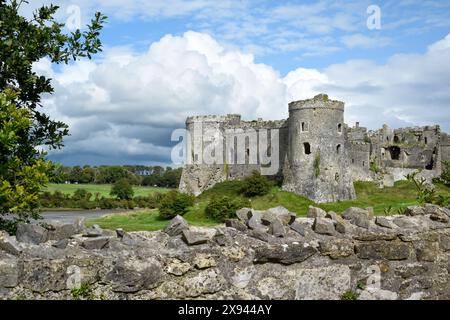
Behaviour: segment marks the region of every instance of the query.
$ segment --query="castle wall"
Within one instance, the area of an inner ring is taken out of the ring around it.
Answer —
[[[356,126],[351,128],[347,128],[347,137],[349,141],[366,142],[367,142],[367,128],[359,126],[359,123],[356,123]]]
[[[407,207],[406,214],[375,218],[370,210],[349,207],[340,217],[330,212],[329,218],[312,218],[298,217],[290,224],[284,222],[281,226],[283,233],[275,236],[272,228],[259,223],[256,231],[249,226],[247,215],[239,215],[240,220],[229,220],[224,227],[202,228],[191,226],[181,217],[175,217],[163,231],[128,232],[86,228],[82,223],[67,224],[48,222],[45,228],[35,225],[21,225],[16,237],[0,231],[0,300],[30,299],[35,300],[107,299],[112,300],[156,300],[169,299],[254,300],[303,299],[340,300],[345,293],[351,292],[360,299],[407,299],[450,300],[450,213],[448,209],[431,205]],[[291,217],[296,215],[281,207],[261,212],[244,208],[245,213],[265,215],[270,212],[287,212]],[[165,316],[176,314],[178,310],[168,310]],[[310,208],[314,212],[320,212],[319,208]]]
[[[382,129],[371,134],[370,138],[372,146],[372,151],[371,158],[375,161],[382,167],[405,168],[436,170],[439,162],[440,136],[441,136],[439,126],[429,126],[423,127],[405,128],[393,130],[385,126]]]
[[[444,161],[450,161],[450,138],[447,134],[443,133],[441,137],[441,160]]]
[[[239,115],[228,115],[226,116],[201,116],[188,118],[186,124],[188,132],[187,153],[188,161],[183,171],[179,187],[180,191],[192,193],[198,195],[218,183],[227,180],[241,179],[250,175],[255,171],[268,175],[277,176],[282,176],[280,159],[284,158],[287,151],[287,139],[286,120],[270,121],[259,120],[255,121],[242,121]]]
[[[362,141],[348,141],[348,146],[350,162],[350,170],[354,181],[373,181],[373,176],[372,172],[370,169],[370,144]]]

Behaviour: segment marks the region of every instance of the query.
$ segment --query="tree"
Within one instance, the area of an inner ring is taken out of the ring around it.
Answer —
[[[261,196],[268,194],[270,192],[272,185],[270,181],[268,180],[266,176],[261,175],[258,171],[254,171],[251,176],[247,177],[243,180],[243,186],[241,190],[241,193],[248,197]]]
[[[38,210],[39,202],[39,193],[41,189],[48,181],[47,172],[52,171],[53,164],[37,158],[33,163],[26,163],[19,155],[21,148],[20,142],[23,134],[31,129],[33,125],[31,114],[29,110],[25,108],[18,108],[13,101],[18,96],[14,92],[8,89],[0,93],[0,229],[4,229],[11,233],[15,233],[15,228],[18,222],[27,222],[30,218],[35,219],[39,218]],[[15,214],[15,219],[11,220],[2,218],[7,213]]]
[[[42,94],[53,94],[51,80],[32,71],[32,64],[46,57],[54,64],[66,63],[84,57],[88,57],[102,50],[99,34],[106,20],[104,15],[97,13],[84,32],[77,30],[67,34],[62,31],[64,25],[57,22],[54,17],[59,7],[53,5],[43,6],[34,12],[31,20],[19,15],[19,7],[28,1],[0,0],[0,90],[1,94],[0,183],[0,226],[12,232],[18,221],[26,221],[39,216],[37,195],[42,186],[46,184],[54,166],[44,159],[45,154],[38,147],[46,147],[51,150],[63,147],[63,137],[68,135],[68,126],[62,122],[53,120],[40,110]],[[14,213],[16,218],[12,222],[1,218],[5,213]]]
[[[81,176],[83,172],[82,168],[80,166],[76,166],[72,168],[71,173],[70,171],[69,179],[71,183],[80,183],[81,177]]]
[[[113,185],[113,186],[110,193],[111,196],[114,196],[121,200],[131,200],[133,197],[134,193],[133,189],[131,185],[127,179],[123,179],[118,181]]]
[[[84,184],[88,184],[93,182],[95,178],[95,170],[89,166],[84,166],[82,170],[82,172],[79,181]]]
[[[171,219],[178,215],[182,216],[188,212],[188,208],[194,205],[195,197],[189,194],[181,193],[176,190],[172,190],[166,194],[161,201],[159,208],[159,214],[162,219]]]
[[[219,222],[223,222],[227,219],[234,218],[236,217],[236,211],[242,208],[251,206],[249,200],[245,198],[232,198],[225,196],[221,196],[217,197],[213,197],[208,204],[205,209],[205,214],[209,217]]]

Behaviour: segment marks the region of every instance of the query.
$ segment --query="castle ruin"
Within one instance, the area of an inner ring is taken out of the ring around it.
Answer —
[[[441,174],[441,161],[450,159],[450,141],[447,134],[441,132],[439,125],[409,128],[391,129],[385,124],[381,130],[372,131],[360,126],[348,127],[344,122],[344,102],[331,100],[324,94],[320,94],[311,99],[296,101],[289,103],[289,118],[285,120],[267,121],[260,119],[253,121],[242,121],[240,115],[212,116],[199,116],[189,117],[186,122],[187,134],[186,153],[187,157],[180,183],[180,191],[197,195],[210,188],[220,181],[239,179],[251,175],[254,170],[281,180],[283,189],[309,198],[317,203],[354,199],[356,197],[353,185],[353,181],[375,181],[381,186],[392,186],[395,181],[404,179],[407,174],[421,169],[419,175],[428,179]]]

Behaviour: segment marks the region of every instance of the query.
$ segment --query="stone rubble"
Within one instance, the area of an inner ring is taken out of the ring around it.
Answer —
[[[73,224],[53,223],[41,225],[19,225],[16,237],[0,231],[0,299],[73,299],[71,291],[83,283],[88,284],[96,298],[109,299],[339,299],[350,291],[363,300],[382,299],[450,299],[450,226],[448,209],[430,205],[409,207],[402,216],[374,216],[372,209],[348,208],[342,215],[312,207],[308,209],[308,217],[296,217],[288,210],[281,207],[260,211],[247,208],[238,210],[236,219],[229,219],[222,225],[212,228],[191,227],[181,216],[175,217],[164,230],[153,232],[126,232],[120,228],[114,231],[104,230],[97,226],[87,228],[79,221]]]

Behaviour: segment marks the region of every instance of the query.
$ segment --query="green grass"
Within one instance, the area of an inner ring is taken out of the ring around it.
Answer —
[[[93,194],[100,193],[100,195],[106,197],[110,197],[109,193],[110,193],[112,185],[110,184],[49,184],[44,191],[49,191],[53,193],[55,191],[59,191],[63,193],[72,195],[77,189],[84,189]],[[156,192],[165,193],[171,190],[167,188],[149,187],[133,186],[134,196],[147,196]]]
[[[352,207],[373,207],[376,215],[384,214],[385,209],[392,207],[394,214],[399,208],[417,204],[416,193],[413,184],[407,181],[397,181],[394,186],[380,189],[373,183],[369,182],[355,182],[355,188],[357,195],[357,199],[349,201],[341,201],[332,203],[320,204],[316,204],[312,201],[304,197],[289,192],[283,191],[278,187],[273,187],[270,193],[264,196],[251,198],[252,207],[259,210],[263,210],[281,205],[300,216],[305,216],[309,205],[317,206],[327,211],[334,211],[341,214],[345,209]],[[98,224],[102,227],[111,229],[122,228],[129,231],[146,230],[152,231],[164,228],[169,221],[159,220],[157,210],[148,210],[129,214],[111,215],[107,217],[92,220],[88,223],[94,224]],[[218,223],[207,218],[204,213],[205,208],[211,198],[216,195],[234,197],[240,197],[239,191],[242,185],[240,181],[226,181],[226,182],[218,184],[211,189],[206,191],[197,198],[195,206],[191,208],[185,216],[186,220],[193,225],[204,226],[216,225]],[[438,183],[436,186],[438,194],[450,197],[450,188]]]
[[[86,226],[90,226],[97,224],[103,228],[113,230],[118,228],[122,228],[126,231],[154,231],[162,229],[168,224],[170,220],[163,220],[159,218],[158,212],[157,208],[152,210],[142,210],[130,213],[112,214],[99,218],[87,220]],[[197,214],[203,210],[197,210],[197,208],[192,208],[184,217],[191,225],[202,226],[213,226],[218,224],[218,223],[205,217],[203,214]]]

